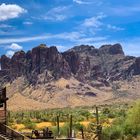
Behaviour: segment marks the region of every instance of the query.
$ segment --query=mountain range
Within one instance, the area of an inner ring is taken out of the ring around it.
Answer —
[[[140,98],[139,88],[140,80],[140,57],[126,56],[123,51],[122,47],[119,43],[112,45],[103,45],[99,48],[89,45],[84,45],[76,46],[64,52],[59,52],[55,46],[48,47],[44,44],[40,44],[40,45],[27,52],[21,51],[16,52],[11,58],[7,57],[6,55],[2,55],[0,59],[1,67],[0,74],[0,78],[1,84],[5,84],[7,88],[7,93],[9,97],[8,106],[10,110],[38,109],[55,108],[67,107],[84,106],[91,106],[96,104],[100,104],[127,103],[134,100]]]

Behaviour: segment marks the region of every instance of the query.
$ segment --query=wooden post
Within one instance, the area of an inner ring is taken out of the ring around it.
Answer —
[[[71,139],[72,137],[72,115],[70,115],[70,135],[69,135]]]
[[[59,116],[57,116],[57,132],[58,138],[60,135],[60,131],[59,120]]]

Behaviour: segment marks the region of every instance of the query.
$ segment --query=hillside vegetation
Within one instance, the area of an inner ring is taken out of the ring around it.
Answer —
[[[96,120],[95,107],[93,106],[94,107],[89,107],[69,108],[59,109],[45,110],[31,111],[27,111],[9,112],[8,114],[8,118],[9,124],[12,128],[17,130],[21,132],[30,132],[35,129],[39,130],[43,130],[43,128],[49,127],[53,132],[56,137],[57,135],[57,121],[56,119],[58,115],[60,119],[60,133],[61,137],[66,137],[68,132],[70,115],[74,116],[73,117],[73,130],[75,130],[75,133],[76,137],[80,138],[82,137],[81,133],[81,129],[85,130],[84,131],[85,138],[90,140],[91,139],[96,135]],[[98,107],[99,111],[99,117],[100,123],[102,127],[102,139],[105,140],[121,140],[123,139],[128,140],[132,140],[136,139],[139,140],[140,132],[140,101],[137,101],[137,102],[131,105],[124,104],[100,106]]]

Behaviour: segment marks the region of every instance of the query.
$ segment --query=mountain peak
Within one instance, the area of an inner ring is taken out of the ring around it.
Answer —
[[[84,44],[76,46],[69,50],[70,51],[74,51],[78,52],[89,51],[95,49],[95,47],[91,45],[82,45]]]
[[[110,45],[102,45],[99,49],[101,52],[108,53],[112,55],[119,54],[125,55],[124,54],[122,47],[119,43],[116,44],[112,45],[108,44]]]

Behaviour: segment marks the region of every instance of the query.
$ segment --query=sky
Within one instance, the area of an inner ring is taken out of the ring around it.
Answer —
[[[0,55],[5,54],[10,57],[17,51],[22,50],[27,51],[32,49],[40,44],[45,44],[48,46],[57,46],[58,50],[62,52],[67,50],[72,47],[77,45],[86,44],[92,45],[98,48],[104,44],[111,44],[120,43],[123,47],[123,49],[126,55],[140,56],[140,1],[138,0],[0,0]]]

